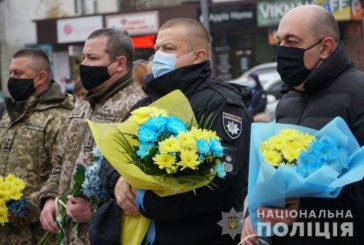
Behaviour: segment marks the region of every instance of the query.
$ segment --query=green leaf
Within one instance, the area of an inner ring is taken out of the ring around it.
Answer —
[[[82,185],[85,180],[86,167],[83,165],[79,163],[78,163],[76,167],[76,171],[74,175],[73,176],[73,184],[71,189],[69,192],[69,194],[74,196],[77,197],[85,197],[82,191]]]
[[[217,114],[215,113],[210,113],[205,119],[205,116],[207,115],[203,114],[198,122],[198,127],[204,129],[211,129],[215,120],[217,116]]]

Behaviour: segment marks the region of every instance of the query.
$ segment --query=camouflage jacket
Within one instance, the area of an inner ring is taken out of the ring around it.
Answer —
[[[62,93],[60,86],[53,81],[50,88],[42,95],[38,99],[32,96],[25,102],[15,102],[7,97],[6,102],[6,106],[7,112],[0,121],[0,175],[5,176],[11,173],[24,180],[26,184],[24,193],[30,205],[28,215],[13,223],[6,223],[4,227],[0,227],[0,244],[29,244],[35,235],[34,230],[42,230],[38,222],[40,213],[38,199],[39,191],[48,178],[52,168],[51,164],[55,159],[56,140],[60,130],[73,106],[73,98]]]
[[[87,123],[87,119],[97,122],[120,122],[136,102],[145,96],[143,91],[133,80],[131,73],[114,84],[101,95],[88,94],[85,101],[82,101],[77,108],[72,111],[64,126],[60,135],[56,162],[46,185],[41,189],[40,202],[43,203],[48,198],[53,198],[64,193],[69,190],[72,184],[72,178],[75,171],[75,166],[79,163],[85,165],[91,164],[92,158],[92,153],[95,143]],[[88,244],[87,226],[83,224],[78,226],[78,230],[77,234],[72,233],[70,227],[66,230],[66,236],[64,244]]]

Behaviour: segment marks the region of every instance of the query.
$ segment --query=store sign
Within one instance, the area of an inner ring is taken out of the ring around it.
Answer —
[[[116,28],[122,30],[128,31],[129,35],[140,35],[157,33],[159,28],[159,15],[158,11],[150,11],[146,12],[136,13],[130,14],[110,15],[106,16],[106,27],[112,28]]]
[[[77,18],[61,19],[57,20],[57,39],[58,43],[62,43],[81,42],[85,41],[90,34],[94,31],[98,29],[103,28],[102,16],[93,16],[91,17],[81,17]]]
[[[331,12],[337,21],[357,20],[361,20],[361,5],[359,0],[318,0],[314,1],[310,0],[278,0],[273,2],[269,1],[261,1],[257,3],[257,18],[258,26],[273,26],[278,25],[280,20],[283,16],[286,13],[293,8],[302,5],[311,4],[315,4],[320,5],[327,9],[330,13]]]
[[[217,7],[209,8],[209,14],[208,16],[209,20],[209,24],[212,29],[218,27],[224,27],[235,26],[239,27],[243,26],[256,25],[256,9],[255,5],[247,4],[241,4],[243,5],[225,6],[221,6]],[[203,18],[200,9],[200,21],[202,22]]]
[[[135,48],[145,48],[154,49],[155,45],[154,46],[156,37],[155,33],[150,35],[146,35],[142,36],[131,37],[133,46]]]

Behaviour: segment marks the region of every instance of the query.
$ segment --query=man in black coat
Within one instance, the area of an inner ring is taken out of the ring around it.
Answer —
[[[234,213],[243,211],[243,198],[247,193],[247,179],[251,116],[243,102],[243,98],[247,95],[245,90],[234,87],[212,78],[211,65],[209,61],[211,45],[210,36],[207,30],[197,21],[191,19],[180,18],[167,21],[160,29],[155,46],[156,52],[152,64],[153,77],[146,82],[143,88],[148,97],[138,102],[134,108],[147,105],[169,93],[177,89],[181,90],[188,99],[198,121],[209,115],[216,115],[211,128],[222,138],[224,149],[223,165],[227,171],[227,176],[223,179],[216,179],[216,185],[212,189],[205,186],[189,192],[161,198],[152,191],[138,192],[142,197],[142,204],[137,207],[135,199],[136,190],[125,181],[123,177],[119,177],[115,189],[115,197],[122,210],[123,215],[132,215],[138,212],[150,219],[155,227],[153,244],[158,245],[177,244],[202,245],[222,245],[237,244],[240,238],[237,234],[241,231],[229,231],[228,225],[220,225],[223,218],[223,213]],[[102,178],[108,187],[112,187],[116,183],[110,180],[115,175],[108,165],[104,164]]]
[[[364,74],[353,67],[346,53],[344,45],[340,39],[339,28],[333,16],[322,7],[315,5],[304,5],[291,10],[281,20],[277,34],[280,45],[277,55],[277,69],[288,89],[283,97],[277,105],[276,114],[276,122],[300,125],[319,130],[337,116],[343,117],[360,144],[364,145]],[[272,238],[272,244],[364,244],[364,180],[345,186],[336,199],[324,198],[303,198],[292,200],[283,210],[268,208],[262,208],[259,212],[265,216],[264,220],[274,224],[280,222],[291,225],[291,230],[284,236],[276,236]],[[242,238],[254,233],[248,218],[243,230]],[[291,215],[266,217],[267,212],[283,214],[281,213],[298,214],[295,218]],[[243,244],[253,244],[256,240],[250,239]]]

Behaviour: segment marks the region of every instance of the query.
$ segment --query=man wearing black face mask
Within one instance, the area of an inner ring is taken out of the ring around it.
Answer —
[[[108,123],[121,121],[129,110],[139,99],[143,98],[144,94],[139,85],[135,84],[132,76],[133,58],[134,51],[130,37],[128,33],[112,28],[106,28],[93,31],[86,41],[83,50],[83,60],[80,66],[80,76],[82,84],[88,91],[86,97],[71,113],[62,130],[57,151],[57,160],[47,183],[41,191],[40,202],[44,206],[40,218],[43,228],[52,232],[57,232],[58,228],[55,222],[55,208],[54,199],[59,195],[69,190],[72,184],[72,176],[76,168],[76,164],[89,165],[92,160],[95,143],[86,120]],[[95,209],[87,199],[69,195],[67,203],[67,214],[75,223],[80,223],[76,232],[69,226],[65,227],[65,232],[64,244],[88,244],[87,224],[90,220]]]
[[[56,138],[61,128],[73,106],[73,97],[62,93],[60,86],[52,80],[52,73],[47,55],[43,51],[36,49],[22,49],[14,54],[9,67],[8,89],[12,98],[5,98],[6,113],[0,121],[0,176],[4,177],[9,174],[13,174],[25,182],[24,194],[29,203],[24,216],[19,217],[8,214],[9,222],[0,227],[0,244],[34,244],[42,236],[41,227],[38,219],[40,211],[38,203],[39,191],[46,181],[52,168],[52,162],[56,156],[53,153],[57,143]]]
[[[277,69],[289,89],[277,105],[276,114],[277,122],[282,123],[301,125],[319,130],[334,118],[340,116],[345,120],[361,146],[364,144],[364,74],[354,68],[348,57],[343,43],[340,39],[339,28],[333,16],[322,7],[314,5],[304,5],[291,10],[281,20],[277,34],[280,44],[277,55]],[[364,244],[364,180],[345,186],[336,199],[324,198],[303,198],[292,200],[286,205],[287,209],[280,210],[276,212],[272,209],[264,208],[259,211],[266,217],[269,212],[283,214],[299,214],[294,217],[289,215],[282,217],[271,217],[263,220],[273,223],[282,222],[292,226],[292,230],[282,237],[276,236],[272,238],[272,244]],[[255,232],[248,221],[244,227],[243,238]],[[251,244],[257,240],[251,239],[243,244]]]

